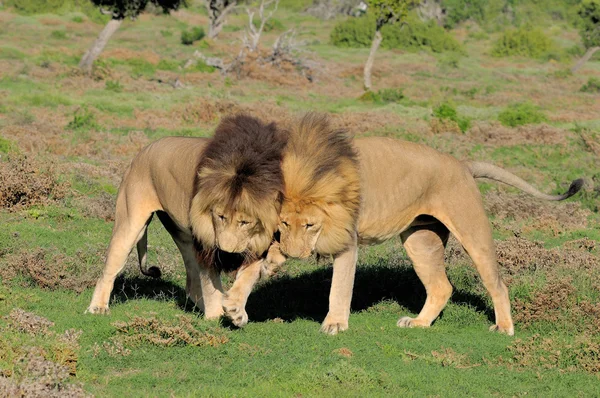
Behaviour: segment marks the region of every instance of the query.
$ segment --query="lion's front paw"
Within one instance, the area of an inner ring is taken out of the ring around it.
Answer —
[[[108,305],[101,306],[97,305],[91,305],[86,309],[85,313],[98,314],[109,314],[110,312]]]
[[[246,311],[243,305],[239,305],[237,301],[232,299],[226,296],[223,301],[223,310],[225,315],[231,320],[234,325],[238,327],[242,327],[246,325],[249,319]]]
[[[489,329],[489,331],[502,333],[511,336],[515,335],[514,334],[514,328],[512,325],[508,327],[502,327],[498,325],[492,325]]]
[[[397,326],[401,328],[425,327],[429,327],[430,323],[422,321],[417,318],[405,317],[401,317],[397,322]]]
[[[344,331],[348,329],[348,321],[346,320],[335,319],[327,317],[322,324],[320,331],[329,335],[335,335],[339,332]]]

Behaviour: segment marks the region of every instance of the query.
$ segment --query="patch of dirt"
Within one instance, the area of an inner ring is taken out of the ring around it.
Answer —
[[[176,322],[171,322],[153,317],[147,318],[139,317],[135,317],[129,322],[115,322],[113,325],[121,335],[122,341],[128,344],[133,344],[148,343],[159,346],[171,347],[172,346],[211,346],[215,347],[226,343],[230,340],[224,335],[215,330],[211,331],[203,331],[199,330],[193,325],[192,318],[181,314]]]
[[[561,231],[567,229],[582,229],[588,227],[588,218],[591,213],[590,209],[582,208],[579,202],[554,203],[533,198],[529,195],[522,193],[517,194],[504,192],[497,190],[492,190],[485,193],[484,204],[486,212],[495,216],[500,220],[513,220],[518,222],[529,220],[533,221],[527,226],[531,229],[546,229],[551,226],[554,231]]]
[[[18,210],[30,207],[36,205],[43,205],[63,199],[67,194],[69,185],[58,178],[55,164],[49,162],[45,163],[22,156],[17,156],[13,155],[8,157],[7,161],[0,162],[0,207],[11,210]]]
[[[54,323],[45,318],[15,307],[10,313],[10,314],[4,317],[7,320],[9,328],[22,333],[26,333],[32,335],[47,335],[50,327],[54,326]]]
[[[571,133],[565,130],[545,124],[520,126],[516,128],[505,127],[498,122],[474,122],[474,124],[467,132],[468,137],[473,141],[481,143],[499,146],[511,146],[527,144],[564,145],[568,143],[567,138]]]

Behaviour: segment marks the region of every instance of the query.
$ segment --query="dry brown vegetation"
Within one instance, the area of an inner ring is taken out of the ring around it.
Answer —
[[[169,321],[153,317],[147,318],[135,316],[130,322],[117,322],[113,323],[120,335],[118,338],[123,342],[130,345],[136,345],[144,342],[159,346],[217,346],[228,342],[228,338],[217,330],[198,330],[194,325],[193,320],[190,316],[182,315],[177,317],[177,321]]]
[[[0,162],[0,207],[12,210],[21,209],[36,205],[44,205],[64,198],[67,192],[68,186],[66,182],[60,180],[57,173],[55,164],[49,163],[45,163],[22,156],[13,155],[9,157],[7,161]]]
[[[25,283],[47,289],[66,289],[80,292],[95,285],[100,273],[99,269],[95,268],[91,270],[86,266],[89,258],[99,261],[104,255],[101,249],[92,249],[88,248],[79,250],[72,258],[61,253],[55,254],[46,249],[41,248],[31,251],[24,251],[5,255],[3,259],[3,265],[0,269],[0,278],[7,282],[19,277],[24,277]]]

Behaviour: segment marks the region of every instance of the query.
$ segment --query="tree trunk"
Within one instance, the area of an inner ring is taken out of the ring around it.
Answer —
[[[111,37],[118,29],[121,25],[124,19],[111,19],[104,28],[101,32],[96,40],[92,46],[85,54],[82,58],[79,64],[79,68],[87,74],[91,73],[93,63],[101,53]]]
[[[365,65],[364,70],[364,89],[367,91],[371,90],[372,86],[371,81],[371,73],[374,62],[376,52],[380,45],[382,41],[382,35],[380,30],[376,30],[374,38],[372,44],[369,56]]]
[[[574,73],[578,71],[587,61],[589,61],[596,51],[600,50],[600,46],[595,46],[597,47],[590,47],[582,58],[577,62],[575,66],[572,67],[571,72]]]
[[[223,27],[223,24],[221,23],[218,24],[211,21],[209,26],[209,30],[207,36],[210,39],[215,39],[221,31]]]

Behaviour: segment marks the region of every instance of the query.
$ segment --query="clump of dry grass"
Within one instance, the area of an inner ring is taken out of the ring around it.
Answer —
[[[228,338],[224,335],[220,334],[215,331],[206,331],[198,330],[193,324],[191,316],[178,316],[177,322],[171,322],[153,317],[147,318],[139,317],[135,317],[129,322],[115,322],[113,324],[121,335],[122,341],[128,344],[133,344],[148,343],[159,346],[164,346],[168,347],[175,346],[217,346],[228,342]]]
[[[561,145],[566,145],[569,132],[562,129],[545,124],[527,125],[512,128],[506,127],[497,122],[474,122],[473,127],[468,130],[467,134],[471,141],[489,144],[491,145],[510,146],[528,144]]]
[[[54,163],[45,163],[22,156],[9,156],[8,160],[0,163],[0,207],[11,210],[21,209],[36,205],[44,205],[61,199],[65,197],[68,191],[68,184],[59,178]]]
[[[19,332],[31,335],[47,335],[50,327],[54,326],[54,323],[45,318],[15,307],[8,315],[4,317],[8,322],[8,327]]]
[[[86,265],[90,256],[101,261],[104,255],[97,249],[92,249],[91,253],[83,250],[78,251],[74,257],[68,257],[62,254],[51,254],[47,249],[39,248],[33,251],[26,251],[5,256],[5,264],[0,269],[0,278],[6,281],[13,280],[19,276],[23,276],[29,284],[52,290],[61,288],[75,291],[79,293],[88,288],[94,286],[99,274],[99,268],[92,272]]]
[[[508,366],[526,369],[538,368],[543,369],[558,369],[563,372],[584,371],[593,374],[600,372],[600,339],[596,336],[586,334],[576,337],[574,342],[568,342],[562,339],[550,337],[543,337],[539,334],[535,334],[527,339],[517,339],[507,348],[512,356]]]
[[[47,359],[47,354],[43,349],[36,347],[31,347],[28,351],[16,359],[14,365],[14,369],[11,375],[0,375],[0,396],[7,397],[74,398],[85,397],[89,396],[80,385],[68,383],[69,377],[71,373],[69,367]]]

